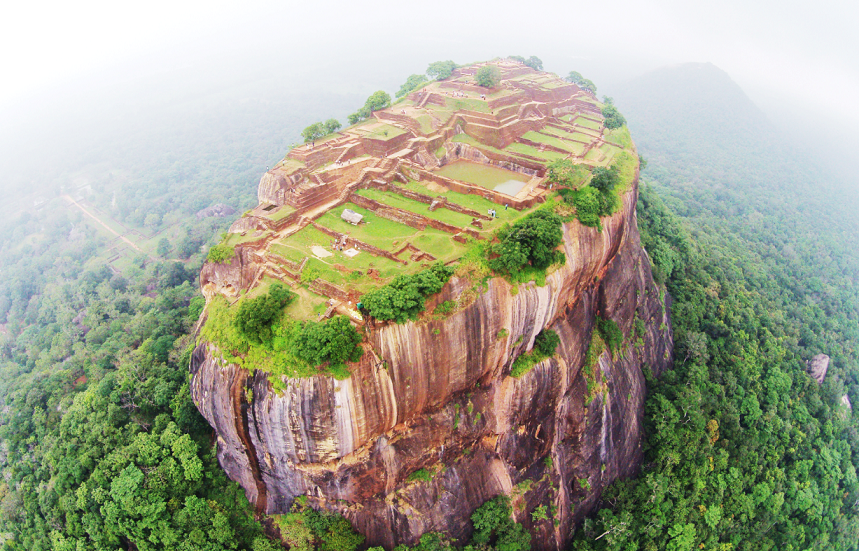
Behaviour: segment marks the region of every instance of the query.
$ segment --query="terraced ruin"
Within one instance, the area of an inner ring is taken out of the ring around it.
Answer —
[[[258,193],[260,204],[232,225],[227,243],[258,268],[250,281],[222,282],[217,270],[204,270],[202,285],[208,299],[218,292],[234,300],[242,288],[253,295],[276,279],[297,288],[304,281],[298,305],[290,307],[291,315],[310,318],[342,313],[359,322],[362,318],[354,307],[361,294],[399,274],[416,272],[435,260],[453,264],[466,252],[471,241],[489,239],[500,226],[521,217],[552,193],[546,177],[546,164],[562,157],[591,166],[608,166],[624,148],[619,131],[605,131],[599,104],[593,94],[551,74],[538,72],[514,61],[491,61],[502,72],[499,86],[489,89],[476,85],[475,74],[484,63],[457,69],[448,80],[428,83],[386,109],[375,111],[370,119],[292,151],[262,177]],[[346,208],[364,217],[357,226],[340,218]]]

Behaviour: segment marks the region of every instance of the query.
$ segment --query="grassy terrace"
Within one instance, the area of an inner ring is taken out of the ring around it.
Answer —
[[[492,189],[496,186],[511,180],[526,182],[530,180],[530,176],[499,168],[463,160],[459,160],[448,164],[435,172],[441,175],[461,181],[475,184],[488,189]]]
[[[435,184],[421,182],[411,181],[403,187],[407,189],[420,193],[433,196],[442,196],[446,198],[450,201],[485,214],[490,209],[495,209],[497,212],[497,217],[495,221],[485,222],[484,227],[488,229],[493,229],[505,223],[513,222],[525,215],[528,211],[517,211],[514,209],[505,209],[501,206],[478,195],[466,194],[446,190]]]
[[[566,140],[556,137],[536,132],[528,132],[523,135],[525,139],[559,148],[578,155],[582,153],[584,149],[583,145],[576,142]]]
[[[381,217],[372,212],[352,204],[348,203],[326,213],[317,220],[321,226],[343,233],[384,250],[393,252],[407,242],[445,262],[459,258],[467,247],[452,240],[451,234],[430,228],[420,230]],[[350,225],[339,217],[346,207],[364,216],[364,222],[357,226]],[[370,254],[362,252],[354,258]],[[347,261],[346,266],[351,266]],[[409,260],[405,256],[403,260]]]
[[[382,123],[371,123],[361,127],[355,128],[353,129],[361,133],[364,137],[377,140],[382,140],[386,141],[406,133],[406,131],[398,126]]]
[[[244,235],[229,233],[224,243],[230,246],[257,241],[271,235],[272,232],[267,230],[257,235],[257,231],[251,230]]]
[[[589,119],[582,117],[577,117],[573,123],[577,125],[599,131],[601,127],[600,124]]]
[[[622,151],[621,149],[615,147],[608,144],[603,144],[600,148],[600,150],[606,158],[605,162],[608,164],[611,164],[614,158],[618,153]]]
[[[386,205],[422,215],[428,218],[444,222],[462,228],[469,227],[472,217],[467,215],[442,208],[430,211],[428,205],[392,192],[385,192],[373,189],[362,189],[357,191],[358,195],[380,202]]]
[[[308,226],[287,238],[283,239],[271,244],[270,249],[273,253],[295,262],[301,262],[304,258],[313,254],[311,250],[312,246],[320,246],[330,251],[333,239],[326,234],[311,226]]]
[[[519,143],[513,143],[505,148],[504,152],[508,153],[521,154],[527,155],[545,160],[546,161],[551,161],[568,157],[567,155],[552,151],[541,151],[531,146]]]
[[[288,205],[281,206],[283,207],[273,209],[269,211],[262,211],[260,216],[262,216],[276,222],[295,212],[295,208]]]
[[[589,136],[586,139],[584,138],[578,137],[581,133],[575,131],[574,127],[569,127],[569,131],[560,129],[547,125],[539,132],[546,134],[550,134],[559,138],[567,140],[584,139],[585,141],[589,141],[593,138]]]
[[[446,98],[447,108],[453,111],[466,110],[485,113],[490,113],[488,102],[478,98],[463,98],[459,97],[453,98],[449,97]]]

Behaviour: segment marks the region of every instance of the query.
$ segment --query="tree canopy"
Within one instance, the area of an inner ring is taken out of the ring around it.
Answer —
[[[602,108],[602,114],[605,120],[604,122],[606,129],[614,129],[619,128],[626,124],[626,120],[620,113],[616,107],[613,104],[609,103]]]
[[[397,92],[395,97],[399,98],[404,96],[416,89],[422,85],[428,82],[426,75],[420,74],[411,74],[408,78],[405,83],[403,83]]]
[[[476,72],[476,81],[481,86],[489,88],[496,86],[500,82],[501,76],[500,70],[495,65],[484,65]]]
[[[410,319],[415,319],[420,312],[424,311],[425,301],[427,297],[440,291],[453,273],[453,269],[445,266],[440,263],[436,263],[430,268],[413,275],[399,275],[390,283],[367,293],[361,297],[362,305],[372,317],[381,320],[392,320],[398,323],[403,323]]]
[[[575,71],[571,71],[566,78],[568,81],[573,83],[577,85],[581,88],[589,91],[595,93],[597,89],[595,84],[590,80],[583,77],[579,72]]]
[[[378,90],[369,96],[365,102],[364,106],[348,117],[350,124],[355,124],[370,117],[374,111],[380,110],[389,107],[391,103],[391,96],[382,90]]]
[[[246,298],[241,300],[238,306],[234,321],[237,330],[250,342],[256,344],[266,344],[271,342],[273,335],[272,326],[280,317],[285,306],[294,299],[295,295],[279,282],[274,282],[267,293],[251,299]]]
[[[495,234],[499,242],[491,247],[491,252],[497,256],[489,261],[490,268],[499,273],[514,274],[520,271],[524,267],[529,265],[537,269],[545,269],[557,260],[555,250],[562,241],[563,235],[561,228],[562,220],[558,215],[548,209],[541,209],[516,222],[512,225],[504,227]]]
[[[426,73],[428,75],[436,80],[444,80],[450,77],[453,70],[459,66],[455,62],[448,60],[446,61],[439,61],[431,63],[428,67]]]
[[[543,64],[541,59],[533,55],[527,58],[527,59],[521,56],[509,56],[509,58],[524,64],[525,65],[539,71],[543,71]]]

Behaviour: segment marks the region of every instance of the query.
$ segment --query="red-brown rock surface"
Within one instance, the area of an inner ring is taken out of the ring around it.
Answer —
[[[560,549],[572,525],[593,507],[603,489],[617,477],[633,475],[639,467],[645,368],[659,373],[669,365],[672,345],[667,310],[650,275],[650,263],[639,242],[635,216],[636,186],[624,196],[623,209],[605,221],[602,233],[575,222],[564,225],[565,266],[548,276],[546,286],[522,285],[516,293],[503,279],[491,279],[487,289],[469,306],[443,320],[371,328],[368,351],[344,382],[322,376],[287,381],[284,393],[274,393],[265,375],[223,365],[210,344],[200,344],[192,359],[192,392],[196,405],[218,433],[218,456],[227,473],[244,487],[250,500],[267,513],[285,513],[296,495],[310,495],[316,505],[343,512],[374,546],[413,543],[425,531],[438,530],[460,538],[470,533],[469,514],[483,502],[527,479],[535,481],[528,492],[514,500],[517,519],[533,531],[535,549]],[[597,314],[617,321],[627,338],[621,353],[601,355],[591,398],[582,368]],[[553,328],[562,338],[558,353],[517,380],[508,376],[510,364],[519,353],[529,350],[537,333],[545,327]],[[555,504],[560,523],[532,523],[530,513],[539,504]],[[455,277],[433,301],[453,299],[471,285]],[[421,467],[438,470],[431,482],[407,482],[407,476]],[[636,314],[648,329],[637,347],[631,338]],[[240,273],[241,260],[236,258],[230,271]]]
[[[602,232],[571,221],[563,226],[565,264],[548,275],[545,285],[512,285],[497,277],[483,286],[455,277],[427,305],[428,310],[447,300],[460,304],[448,317],[401,324],[366,323],[363,359],[350,367],[351,378],[340,381],[325,376],[281,381],[283,392],[274,392],[266,374],[224,364],[215,345],[202,342],[192,355],[192,397],[217,434],[219,461],[230,477],[242,485],[259,513],[286,513],[296,496],[307,495],[314,506],[342,512],[373,545],[414,544],[423,532],[440,531],[462,540],[471,532],[470,514],[485,501],[501,493],[512,495],[515,518],[532,532],[534,549],[562,549],[574,524],[592,510],[604,488],[616,478],[633,475],[640,465],[645,369],[659,375],[671,362],[672,340],[667,307],[651,276],[650,261],[640,245],[635,214],[637,183],[628,184],[619,212],[602,220]],[[492,240],[496,220],[433,193],[473,194],[501,208],[528,209],[552,198],[542,155],[566,150],[525,139],[525,132],[545,132],[531,137],[570,148],[572,162],[593,166],[609,164],[611,150],[622,151],[634,162],[634,146],[614,144],[603,131],[596,99],[576,86],[512,62],[499,62],[504,79],[479,111],[432,111],[432,105],[455,107],[457,99],[476,92],[470,83],[476,67],[459,69],[453,80],[433,84],[410,95],[408,102],[374,113],[375,121],[345,131],[320,144],[298,148],[260,180],[260,206],[234,224],[230,232],[242,236],[229,263],[206,264],[200,278],[207,300],[219,293],[233,300],[268,276],[298,286],[304,264],[277,255],[271,247],[310,226],[339,241],[346,238],[313,222],[325,212],[350,200],[374,214],[413,228],[433,227],[450,235],[450,244],[467,242],[466,236]],[[496,190],[443,177],[436,171],[444,164],[463,159],[529,176],[531,180],[513,197]],[[618,353],[603,352],[592,371],[583,366],[598,316],[615,320],[627,338]],[[536,335],[546,327],[556,331],[562,341],[555,354],[518,379],[508,376],[514,359],[532,348]],[[416,212],[404,212],[355,194],[365,188],[395,192],[417,202]],[[458,228],[426,217],[438,205],[482,218],[479,228]],[[347,312],[360,293],[317,280],[307,290],[327,296]],[[369,254],[419,266],[419,259],[379,249]],[[535,524],[530,513],[543,504],[552,518]],[[408,481],[419,468],[433,472],[431,481]],[[412,180],[421,182],[423,193],[394,185]],[[372,252],[374,246],[349,237],[349,246]],[[635,318],[644,322],[645,334],[634,334]],[[417,247],[400,243],[399,249],[417,253]]]

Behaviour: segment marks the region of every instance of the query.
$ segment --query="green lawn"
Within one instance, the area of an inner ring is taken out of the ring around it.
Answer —
[[[606,140],[619,144],[625,148],[632,149],[633,145],[631,137],[628,128],[625,126],[618,129],[611,130],[607,130],[603,133]]]
[[[526,182],[530,180],[530,176],[507,170],[483,164],[462,160],[458,160],[443,167],[436,172],[441,175],[461,181],[475,184],[488,189],[492,189],[499,184],[512,180]]]
[[[406,131],[399,127],[387,124],[382,124],[365,135],[368,138],[387,141],[392,139],[405,133]]]
[[[307,226],[296,233],[286,238],[272,244],[270,248],[272,252],[294,262],[300,262],[306,257],[313,255],[311,247],[315,245],[323,247],[330,251],[333,238],[311,226]]]
[[[389,206],[405,210],[460,227],[468,227],[473,217],[453,211],[444,208],[440,208],[433,211],[429,211],[429,205],[407,198],[395,193],[381,191],[373,189],[361,189],[356,192],[357,194],[382,203]]]
[[[561,87],[567,85],[568,83],[559,80],[551,79],[540,83],[541,87],[549,90]]]
[[[421,127],[421,131],[425,134],[429,134],[433,132],[432,119],[430,115],[426,114],[422,114],[417,117],[417,121]]]
[[[603,144],[600,149],[606,157],[606,162],[610,164],[612,160],[618,153],[622,151],[622,150],[616,147],[612,146],[608,144]]]
[[[311,292],[302,287],[292,288],[292,291],[298,294],[298,298],[291,303],[285,310],[286,314],[294,319],[301,320],[316,320],[319,314],[323,313],[327,309],[326,298]]]
[[[585,157],[585,160],[595,163],[597,163],[601,155],[600,150],[595,148],[589,151]]]
[[[567,131],[559,129],[555,127],[546,125],[543,129],[540,130],[541,133],[547,133],[559,137],[563,139],[573,139],[577,132],[571,128],[569,129],[572,131]]]
[[[407,242],[410,242],[419,248],[446,262],[458,258],[464,253],[467,247],[452,240],[451,234],[430,228],[421,231],[386,219],[353,204],[347,204],[325,214],[316,221],[322,225],[342,233],[348,233],[355,238],[384,250],[392,252]],[[358,213],[364,215],[364,222],[355,227],[338,218],[344,208],[349,208]],[[420,270],[419,265],[413,263],[407,268],[400,266],[395,269],[399,272]],[[372,257],[376,262],[384,259]],[[371,256],[362,252],[355,259],[363,255]],[[350,266],[348,262],[342,261],[345,265]],[[332,261],[329,256],[325,261]],[[403,260],[409,261],[404,256]]]
[[[490,109],[488,105],[488,101],[483,100],[479,98],[474,99],[474,93],[470,92],[468,94],[473,97],[466,98],[456,97],[455,98],[449,97],[446,98],[447,108],[453,111],[466,110],[484,113],[490,113]]]
[[[372,212],[350,203],[344,205],[328,211],[317,220],[319,224],[335,231],[346,234],[384,250],[392,250],[395,242],[401,243],[413,237],[419,230],[381,217]],[[342,220],[340,216],[346,207],[364,216],[364,221],[360,224],[355,226]]]

